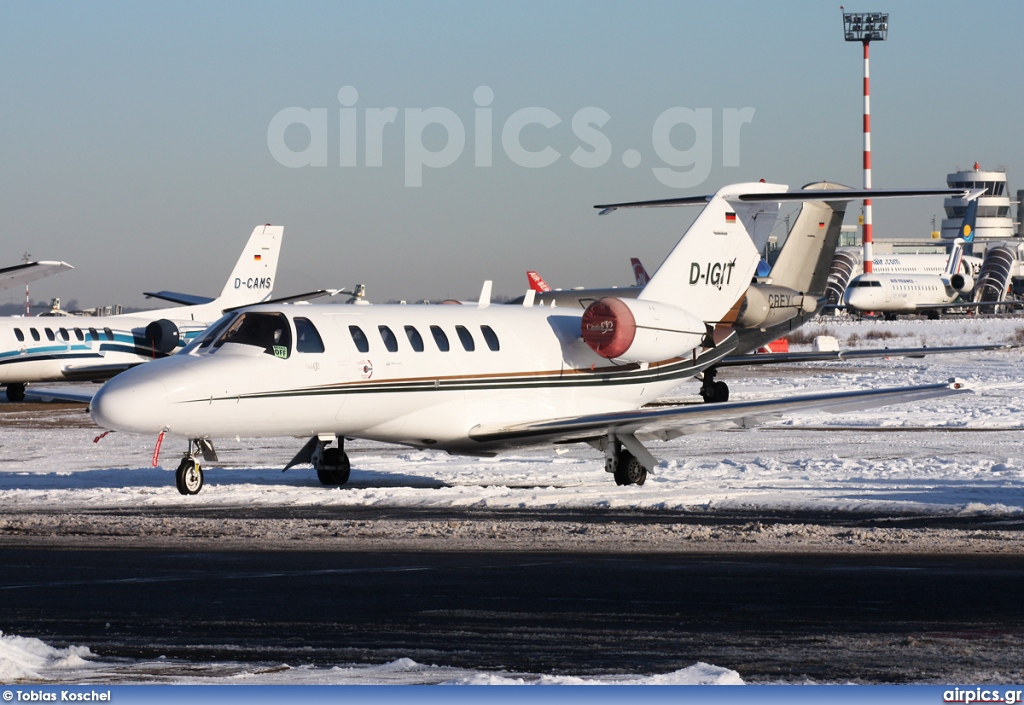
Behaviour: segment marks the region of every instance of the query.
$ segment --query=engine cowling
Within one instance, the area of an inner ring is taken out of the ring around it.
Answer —
[[[706,334],[706,325],[689,313],[672,305],[642,300],[607,297],[594,302],[584,311],[581,322],[581,337],[595,353],[610,360],[626,362],[654,362],[681,356],[701,344]]]
[[[159,319],[148,324],[145,329],[144,338],[146,346],[157,353],[166,354],[174,350],[178,345],[181,339],[180,330],[174,322],[166,319]]]
[[[955,291],[967,293],[973,290],[974,286],[974,280],[970,275],[962,273],[957,273],[950,276],[949,280],[949,284]]]
[[[759,283],[748,287],[736,321],[737,328],[753,328],[770,327],[794,318],[799,314],[813,312],[817,304],[816,296],[808,296],[789,288]]]

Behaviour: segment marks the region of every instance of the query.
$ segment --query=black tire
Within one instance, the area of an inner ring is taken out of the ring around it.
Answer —
[[[729,397],[729,388],[726,382],[720,381],[715,382],[705,382],[699,393],[705,403],[716,403],[728,401]]]
[[[328,448],[323,451],[320,465],[316,468],[318,479],[324,486],[338,486],[346,484],[350,476],[350,461],[346,453],[341,448]]]
[[[729,388],[726,382],[722,381],[719,381],[714,383],[715,393],[714,402],[727,402],[729,399]]]
[[[26,387],[25,383],[7,383],[5,393],[9,402],[20,402],[24,401]]]
[[[618,465],[614,474],[616,483],[621,486],[630,485],[642,485],[646,482],[647,471],[637,458],[627,451],[622,450],[619,455]]]
[[[175,475],[177,490],[183,495],[197,495],[204,485],[204,479],[203,472],[200,465],[193,458],[188,457],[183,458],[176,471]]]

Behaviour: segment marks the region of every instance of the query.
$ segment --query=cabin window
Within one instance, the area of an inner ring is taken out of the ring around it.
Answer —
[[[416,352],[424,352],[424,345],[422,337],[415,327],[407,324],[404,329],[412,349]]]
[[[431,325],[430,328],[431,333],[438,348],[442,352],[448,352],[450,349],[450,345],[449,340],[445,332],[439,326]]]
[[[109,341],[114,341],[114,335],[112,331],[109,327],[104,327],[103,331],[105,338]]]
[[[359,326],[350,325],[349,330],[357,350],[362,353],[366,353],[369,352],[369,343],[366,336]]]
[[[500,347],[498,337],[490,326],[482,325],[481,327],[481,331],[488,347],[491,351],[499,351]]]
[[[225,343],[233,343],[263,348],[265,353],[278,358],[287,359],[291,351],[291,334],[287,318],[282,313],[244,312],[234,320],[213,346],[218,348]]]
[[[475,350],[475,342],[470,332],[463,326],[456,326],[456,331],[464,349],[468,352],[471,352]]]
[[[397,352],[398,348],[398,342],[397,338],[391,329],[387,326],[383,325],[379,325],[378,327],[382,341],[389,352]]]
[[[83,332],[80,328],[73,328],[77,340],[82,341],[84,341],[84,337]]]
[[[96,329],[91,327],[88,329],[89,335],[91,340],[95,341],[99,341],[99,335]]]
[[[294,319],[296,330],[296,351],[302,353],[323,353],[325,349],[322,339],[318,331],[314,325],[308,318],[297,317]]]
[[[19,328],[14,328],[14,334],[18,341],[22,342],[26,341],[23,333]]]
[[[51,329],[47,328],[44,331],[46,336],[49,341],[55,341],[55,335],[54,333]]]
[[[70,341],[70,336],[68,330],[65,328],[60,328],[59,333],[62,340],[66,341]]]
[[[40,336],[38,332],[35,328],[30,328],[30,333],[33,340],[37,342],[40,341]]]

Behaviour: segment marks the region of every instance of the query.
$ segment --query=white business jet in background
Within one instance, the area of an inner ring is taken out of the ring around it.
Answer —
[[[186,304],[179,307],[112,316],[47,318],[43,317],[0,317],[0,381],[6,385],[6,396],[11,402],[24,400],[26,383],[77,380],[103,380],[138,364],[169,355],[182,348],[229,309],[265,301],[271,296],[283,234],[282,226],[262,225],[255,228],[219,296],[214,298],[162,292],[147,295]]]
[[[312,462],[322,483],[337,486],[349,480],[350,463],[343,446],[346,436],[488,457],[504,449],[537,444],[585,442],[605,453],[605,467],[620,485],[641,484],[658,463],[643,441],[667,440],[689,432],[749,424],[794,409],[858,408],[957,393],[958,383],[806,396],[780,400],[652,409],[640,408],[727,355],[736,347],[736,335],[729,326],[719,326],[744,295],[760,258],[751,231],[773,223],[781,201],[821,200],[821,191],[786,192],[786,185],[747,182],[722,188],[715,195],[672,201],[704,204],[702,211],[637,298],[605,297],[583,309],[535,306],[529,293],[521,306],[491,305],[488,281],[476,306],[254,306],[223,318],[182,352],[129,370],[106,383],[91,401],[91,417],[104,428],[143,434],[171,434],[188,440],[188,449],[176,471],[176,484],[182,495],[199,493],[205,479],[198,459],[216,460],[211,438],[230,436],[295,436],[310,439],[288,465]],[[830,200],[864,198],[866,191],[829,192]],[[941,190],[888,195],[960,195],[962,191]]]

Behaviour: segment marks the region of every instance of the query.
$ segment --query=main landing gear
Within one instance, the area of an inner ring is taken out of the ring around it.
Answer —
[[[648,470],[653,468],[658,462],[650,452],[633,436],[610,434],[606,437],[588,442],[605,453],[605,467],[606,471],[613,474],[617,485],[643,485],[647,478]]]
[[[196,456],[201,455],[204,461],[216,462],[218,458],[211,442],[205,439],[192,439],[189,443],[189,450],[184,454],[175,474],[176,487],[181,495],[195,495],[201,490],[204,484],[204,477],[202,468]]]
[[[318,444],[319,455],[314,451],[313,465],[316,469],[319,481],[326,486],[341,486],[348,482],[350,475],[350,461],[343,448],[344,438],[338,438],[339,447],[326,447],[326,444]]]
[[[5,391],[7,399],[11,402],[21,402],[25,400],[26,384],[24,383],[7,383]]]
[[[283,469],[287,470],[296,465],[306,463],[312,464],[316,470],[319,481],[326,486],[339,486],[347,483],[350,476],[350,461],[344,450],[344,437],[333,434],[320,434],[312,437]],[[337,440],[337,447],[329,447]]]
[[[702,386],[699,393],[705,403],[727,402],[729,398],[729,387],[724,381],[714,381],[717,374],[717,369],[712,367],[705,370],[702,374]]]

